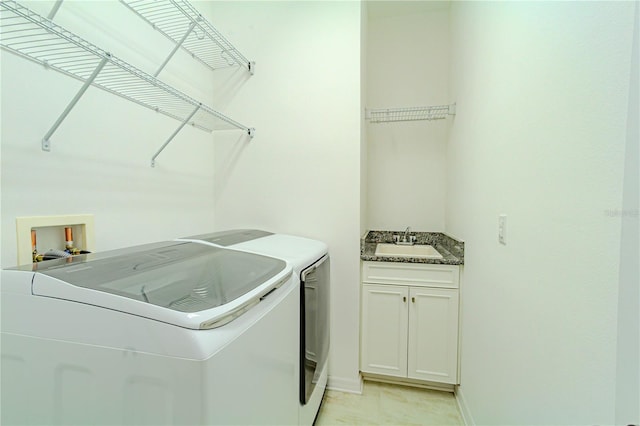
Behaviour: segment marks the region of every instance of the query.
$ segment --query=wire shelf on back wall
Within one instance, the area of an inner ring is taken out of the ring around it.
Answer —
[[[428,106],[420,107],[393,108],[383,109],[367,109],[365,115],[366,119],[373,123],[397,122],[401,121],[438,120],[444,119],[450,115],[455,115],[455,104],[449,105]]]

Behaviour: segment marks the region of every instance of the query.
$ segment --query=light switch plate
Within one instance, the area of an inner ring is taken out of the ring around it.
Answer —
[[[505,214],[500,214],[498,220],[498,240],[500,244],[506,245],[506,225],[507,215]]]

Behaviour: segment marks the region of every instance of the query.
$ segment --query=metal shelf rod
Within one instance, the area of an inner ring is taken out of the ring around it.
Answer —
[[[109,59],[106,55],[101,61],[65,109],[48,132],[45,135],[42,141],[42,150],[46,151],[50,151],[51,146],[50,143],[50,138],[67,116],[98,75]]]
[[[55,4],[54,5],[51,10],[47,16],[47,19],[52,20],[54,20],[53,19],[57,13],[63,1],[64,0],[56,0]]]
[[[167,64],[177,51],[182,45],[186,39],[195,27],[196,23],[192,22],[187,30],[184,35],[179,42],[177,42],[173,50],[172,51],[158,69],[154,74],[154,77],[157,77],[162,70]]]
[[[196,113],[200,109],[203,104],[199,104],[193,111],[180,125],[158,150],[152,157],[151,162],[151,167],[155,167],[155,160],[157,157],[164,149],[182,129]]]

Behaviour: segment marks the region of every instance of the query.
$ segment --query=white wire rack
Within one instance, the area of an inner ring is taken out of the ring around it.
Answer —
[[[182,48],[191,56],[213,70],[238,65],[244,67],[253,75],[254,63],[250,61],[243,55],[221,34],[186,0],[119,0],[126,6],[148,23],[154,28],[177,45],[160,69],[162,69],[178,48]]]
[[[371,123],[379,123],[405,121],[432,120],[439,120],[444,119],[450,115],[455,115],[455,104],[449,105],[428,106],[420,107],[393,108],[383,109],[367,109],[365,116]]]
[[[21,5],[14,1],[4,0],[0,2],[0,44],[4,49],[84,82],[83,86],[43,139],[42,146],[44,150],[50,150],[49,139],[88,87],[92,85],[182,122],[179,128],[153,157],[152,162],[184,125],[189,124],[207,131],[235,129],[245,130],[252,138],[254,130],[220,113],[110,54]]]

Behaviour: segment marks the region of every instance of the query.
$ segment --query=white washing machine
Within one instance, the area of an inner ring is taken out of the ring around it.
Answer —
[[[110,252],[50,261],[1,271],[1,424],[154,424],[297,424],[299,417],[298,386],[298,318],[300,295],[298,280],[287,262],[272,257],[194,243],[173,241]]]
[[[274,234],[259,230],[229,230],[210,234],[187,237],[181,240],[197,242],[214,246],[227,247],[245,252],[270,256],[284,260],[291,264],[300,284],[300,339],[298,376],[299,384],[298,398],[300,406],[299,425],[312,425],[316,417],[326,388],[328,374],[329,338],[329,317],[330,263],[327,245],[319,241],[301,237],[281,234]]]

